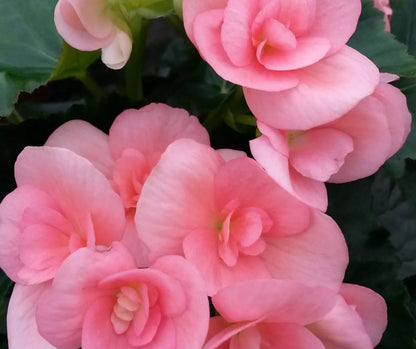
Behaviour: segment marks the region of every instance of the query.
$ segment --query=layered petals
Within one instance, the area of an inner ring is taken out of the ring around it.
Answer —
[[[13,349],[29,348],[31,347],[39,349],[56,349],[56,347],[52,345],[43,338],[39,334],[35,316],[37,301],[43,293],[46,290],[50,287],[50,283],[43,283],[43,284],[31,286],[25,286],[17,284],[14,287],[13,292],[8,305],[7,323],[8,343],[8,348]]]
[[[293,130],[277,129],[263,122],[258,121],[258,128],[263,134],[258,138],[249,142],[251,151],[254,157],[276,182],[305,203],[325,211],[327,204],[326,192],[323,182],[346,182],[362,178],[375,173],[386,160],[399,150],[404,143],[410,131],[411,115],[407,107],[405,96],[396,88],[384,82],[379,82],[373,94],[363,99],[352,109],[334,121],[305,130]],[[382,75],[381,80],[386,78]]]
[[[249,348],[256,349],[276,348],[282,346],[286,348],[341,349],[365,348],[372,349],[377,345],[385,328],[386,322],[386,307],[383,299],[373,291],[357,285],[343,285],[339,294],[324,287],[309,287],[293,281],[268,279],[234,284],[219,291],[212,299],[214,306],[220,315],[211,319],[207,341],[203,349]]]
[[[349,47],[345,46],[335,54],[320,61],[313,65],[298,71],[299,84],[292,88],[277,92],[271,92],[245,87],[244,94],[248,106],[259,121],[278,129],[303,130],[318,126],[339,118],[350,110],[364,98],[372,94],[379,81],[379,73],[377,67],[364,56]]]
[[[119,15],[112,13],[106,1],[104,0],[94,0],[86,2],[81,0],[59,0],[56,6],[54,15],[56,28],[59,34],[73,47],[84,51],[90,51],[102,49],[102,61],[110,68],[115,69],[119,69],[123,67],[130,56],[132,45],[131,35],[127,25]],[[122,24],[123,29],[119,28],[115,23]]]
[[[26,147],[19,156],[15,165],[15,175],[18,188],[4,199],[0,207],[1,226],[0,224],[1,245],[0,262],[3,268],[14,281],[26,284],[36,284],[52,279],[58,268],[68,255],[83,246],[110,245],[113,241],[121,239],[125,226],[124,210],[119,197],[115,194],[106,178],[90,163],[85,159],[68,150],[51,147]]]
[[[183,0],[184,27],[189,37],[198,49],[201,55],[221,77],[234,83],[253,89],[264,91],[280,91],[293,88],[304,79],[303,69],[317,63],[324,58],[337,52],[344,46],[356,28],[361,8],[359,1],[351,1],[346,4],[340,0],[335,1],[321,0],[290,1],[286,0],[275,1],[247,0],[243,1],[219,0],[202,3],[196,0]]]
[[[329,217],[315,212],[297,200],[280,187],[251,159],[242,157],[226,162],[210,147],[187,140],[179,140],[170,145],[146,181],[137,207],[136,222],[140,237],[149,248],[151,260],[165,254],[182,254],[196,266],[206,281],[208,294],[213,295],[221,288],[235,282],[248,279],[273,277],[287,279],[300,279],[313,285],[322,283],[337,290],[343,277],[348,257],[345,242],[339,229]]]
[[[122,347],[131,349],[139,347],[152,348],[200,348],[207,333],[209,313],[208,303],[202,281],[196,270],[182,258],[175,256],[168,256],[160,259],[147,269],[136,269],[134,260],[121,244],[114,244],[111,249],[101,252],[85,249],[80,250],[67,259],[57,275],[50,290],[41,297],[37,311],[37,320],[41,334],[57,347],[66,349],[82,347],[87,349],[104,347],[115,349]],[[83,276],[72,280],[69,277],[80,270],[81,265],[88,265],[83,270]]]

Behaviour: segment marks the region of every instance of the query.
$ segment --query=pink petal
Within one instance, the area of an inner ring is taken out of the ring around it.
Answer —
[[[119,197],[114,193],[108,180],[87,160],[66,149],[50,147],[27,147],[20,154],[15,165],[15,176],[18,186],[29,185],[36,187],[48,194],[57,202],[62,213],[78,232],[86,238],[90,223],[98,245],[109,245],[115,240],[121,239],[125,224],[124,209]]]
[[[136,210],[136,224],[140,237],[149,248],[151,261],[160,256],[168,254],[177,254],[182,255],[182,239],[194,229],[209,228],[216,222],[217,210],[215,206],[214,191],[214,176],[218,169],[224,161],[216,151],[209,147],[188,139],[183,139],[172,143],[167,149],[154,169],[147,179],[142,191]]]
[[[96,301],[89,306],[84,318],[82,328],[82,347],[88,349],[100,349],[104,348],[109,349],[134,349],[138,347],[129,344],[125,335],[118,335],[114,332],[113,325],[111,321],[111,314],[113,311],[114,301],[114,297],[106,296]]]
[[[351,284],[342,284],[340,292],[347,304],[353,307],[360,317],[374,347],[380,342],[383,333],[387,325],[387,309],[385,301],[380,295],[368,288]]]
[[[148,267],[150,264],[148,258],[149,249],[147,247],[140,238],[139,238],[134,219],[134,214],[128,213],[126,217],[127,223],[125,232],[121,241],[124,245],[130,252],[133,257],[135,258],[137,267],[142,268]]]
[[[50,283],[43,283],[35,286],[25,286],[17,284],[14,287],[13,292],[8,307],[7,321],[8,343],[9,349],[35,348],[38,349],[57,349],[46,341],[38,332],[35,316],[35,311],[38,299],[43,293],[46,290],[50,287]]]
[[[273,278],[282,279],[297,280],[312,286],[319,286],[323,285],[337,291],[343,279],[345,270],[348,263],[348,253],[346,244],[342,233],[334,221],[328,216],[316,210],[314,212],[310,226],[305,232],[295,235],[285,237],[265,238],[266,242],[266,249],[261,256],[268,268]]]
[[[274,70],[288,71],[305,67],[317,62],[325,56],[330,48],[330,43],[324,38],[305,37],[307,38],[298,38],[296,48],[289,50],[281,50],[278,48],[274,50],[269,47],[265,50],[262,51],[258,57],[259,62],[263,64],[267,69]]]
[[[224,49],[220,40],[221,36],[221,27],[223,20],[223,10],[211,10],[202,13],[197,16],[194,22],[193,34],[198,48],[201,55],[217,73],[224,79],[243,86],[269,91],[277,91],[284,90],[295,87],[298,83],[298,79],[294,73],[288,72],[276,72],[265,69],[257,60],[252,60],[251,64],[242,67],[236,66],[229,59]]]
[[[391,85],[383,83],[380,83],[375,90],[374,95],[384,105],[386,118],[388,123],[391,136],[391,148],[388,157],[394,155],[403,145],[410,131],[411,125],[412,117],[408,109],[405,95],[397,88]]]
[[[112,172],[114,164],[113,161],[108,144],[108,136],[103,132],[83,120],[71,120],[57,128],[49,137],[45,144],[46,146],[66,148],[89,160],[99,170],[108,178],[112,178]]]
[[[229,342],[232,337],[239,334],[246,329],[249,329],[257,324],[261,320],[255,320],[255,321],[232,324],[227,323],[222,317],[217,316],[210,318],[210,333],[208,334],[207,341],[202,349],[230,349]]]
[[[360,317],[355,310],[346,303],[341,296],[338,296],[337,302],[331,311],[323,318],[312,324],[308,325],[309,330],[313,332],[324,344],[326,349],[354,349],[358,348],[363,349],[373,349],[374,347],[364,327]]]
[[[181,138],[190,138],[200,143],[209,145],[209,137],[208,133],[199,122],[197,118],[191,115],[183,109],[177,108],[173,108],[164,104],[157,104],[153,103],[138,110],[134,109],[130,109],[126,110],[119,115],[113,123],[110,129],[109,142],[111,151],[115,159],[119,158],[125,148],[132,148],[138,150],[146,157],[156,153],[160,153],[164,152],[168,145],[174,141]]]
[[[176,330],[176,348],[190,349],[195,348],[201,348],[207,334],[209,321],[209,309],[208,300],[206,296],[204,281],[194,267],[182,258],[174,256],[169,256],[158,259],[151,267],[157,269],[176,279],[180,282],[188,298],[187,308],[185,312],[181,315],[172,319]]]
[[[253,326],[248,328],[241,332],[236,336],[232,336],[230,343],[230,347],[234,349],[260,349],[261,347],[262,339],[260,334],[256,327]]]
[[[101,57],[104,64],[108,67],[112,69],[122,69],[129,59],[132,49],[132,39],[130,35],[124,31],[117,28],[116,27],[114,39],[107,45],[102,47],[102,53]]]
[[[289,160],[291,165],[302,175],[322,182],[327,181],[331,175],[338,172],[339,168],[343,165],[346,155],[353,151],[353,141],[349,135],[339,130],[329,128],[311,129],[296,137],[291,146],[290,156]]]
[[[361,11],[361,2],[357,0],[346,1],[342,0],[318,0],[317,2],[315,20],[308,33],[308,36],[320,37],[324,37],[330,40],[331,44],[331,49],[329,54],[333,54],[342,48],[347,42],[356,29],[356,28]]]
[[[251,24],[253,21],[258,6],[256,1],[248,0],[229,0],[224,10],[224,21],[221,30],[221,39],[224,49],[232,63],[236,66],[243,67],[251,63],[251,62],[254,57],[254,49],[252,44],[251,31]]]
[[[288,155],[283,154],[280,148],[275,148],[272,142],[274,139],[264,135],[256,139],[250,141],[250,148],[253,155],[256,160],[276,182],[291,194],[303,202],[324,212],[327,207],[327,195],[324,183],[320,182],[304,177],[289,167]],[[288,153],[287,143],[285,143],[283,151]]]
[[[56,28],[60,35],[72,46],[84,51],[92,51],[100,48],[110,43],[114,34],[113,29],[113,25],[109,19],[104,17],[98,19],[96,15],[102,11],[90,5],[101,1],[94,1],[87,3],[83,6],[79,1],[64,0],[60,0],[56,6],[54,16]],[[90,10],[88,7],[92,7]]]
[[[228,162],[221,167],[215,178],[215,194],[218,207],[223,207],[233,200],[237,200],[241,208],[255,207],[263,209],[266,214],[271,218],[273,226],[267,234],[274,235],[284,235],[297,234],[306,228],[309,222],[310,216],[309,208],[294,198],[274,182],[256,162],[248,158],[240,158]]]
[[[339,52],[297,72],[300,82],[297,86],[285,91],[271,92],[256,90],[251,86],[243,84],[246,101],[257,119],[270,126],[281,129],[305,130],[339,118],[353,107],[362,99],[372,93],[379,80],[379,73],[377,67],[363,55],[348,47],[344,47]]]
[[[244,151],[229,149],[216,149],[217,153],[219,153],[221,156],[225,161],[229,161],[240,157],[247,157],[247,155]]]
[[[220,290],[212,299],[215,308],[224,318],[227,322],[235,322],[252,321],[260,319],[264,322],[283,323],[295,323],[304,325],[318,320],[331,310],[335,303],[336,299],[336,293],[326,288],[320,287],[309,287],[301,283],[288,280],[281,280],[265,279],[263,280],[254,280],[243,282],[233,284]]]
[[[205,281],[206,289],[206,294],[210,296],[216,294],[219,289],[239,281],[257,278],[269,278],[270,274],[267,270],[266,266],[259,257],[240,255],[236,261],[236,264],[231,268],[221,260],[218,254],[218,240],[214,230],[195,230],[184,238],[183,245],[184,256],[196,267]]]
[[[319,339],[305,327],[298,324],[290,323],[262,323],[258,325],[263,341],[270,344],[274,348],[297,349],[327,349]]]
[[[187,34],[190,40],[195,44],[195,41],[193,33],[193,24],[195,19],[197,15],[208,10],[217,9],[221,9],[226,7],[228,0],[212,0],[208,1],[192,0],[183,0],[182,5],[184,26]]]
[[[391,137],[384,107],[376,97],[370,96],[365,99],[346,115],[327,126],[338,129],[350,135],[354,143],[354,151],[346,156],[344,164],[337,173],[330,178],[329,182],[345,182],[354,180],[368,176],[376,172],[388,157],[391,147]]]
[[[106,251],[100,252],[87,248],[80,249],[69,256],[64,262],[56,274],[51,288],[39,299],[36,317],[40,333],[54,345],[61,349],[73,349],[81,346],[81,332],[84,315],[92,302],[105,295],[103,291],[97,288],[97,284],[108,275],[135,268],[135,262],[126,249],[119,243],[115,243]]]
[[[1,267],[12,280],[22,283],[27,283],[27,280],[22,280],[17,273],[25,266],[20,259],[20,249],[19,242],[22,231],[21,225],[24,213],[28,207],[49,208],[57,206],[52,198],[42,191],[30,186],[23,186],[16,189],[4,198],[0,206],[0,263]]]

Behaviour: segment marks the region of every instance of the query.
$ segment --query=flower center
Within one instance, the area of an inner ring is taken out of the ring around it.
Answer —
[[[140,308],[142,304],[141,297],[137,289],[129,286],[125,286],[127,287],[122,287],[116,295],[116,302],[113,308],[113,312],[111,316],[111,320],[114,330],[117,334],[121,334],[125,333],[128,329],[131,323],[134,318],[135,314]]]
[[[240,253],[251,256],[255,256],[261,254],[265,248],[265,243],[261,235],[267,233],[271,228],[273,223],[268,214],[261,208],[254,207],[240,208],[237,202],[233,200],[223,209],[222,216],[224,217],[222,225],[217,225],[218,251],[220,257],[227,266],[231,267],[236,264]]]

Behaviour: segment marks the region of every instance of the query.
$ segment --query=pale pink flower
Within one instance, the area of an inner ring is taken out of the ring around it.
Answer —
[[[115,14],[111,13],[106,0],[59,0],[55,8],[55,23],[57,30],[67,43],[80,50],[87,51],[102,49],[102,61],[109,67],[113,69],[121,69],[129,59],[132,48],[132,42],[130,30],[125,23],[122,29],[116,25],[114,20]],[[118,19],[118,23],[122,23],[122,19]]]
[[[37,284],[52,279],[63,261],[72,253],[81,247],[108,246],[114,241],[121,239],[125,228],[125,217],[122,202],[112,189],[110,183],[90,162],[69,150],[50,147],[26,147],[15,162],[15,177],[18,188],[5,197],[0,206],[0,265],[11,279],[22,284]]]
[[[183,139],[174,142],[167,149],[145,183],[137,206],[136,221],[140,237],[149,248],[149,259],[153,260],[161,256],[172,254],[183,255],[197,267],[206,282],[208,295],[215,294],[220,288],[240,280],[263,278],[299,279],[309,284],[325,284],[337,290],[343,277],[348,258],[346,247],[342,234],[336,224],[327,216],[301,203],[276,184],[253,159],[239,157],[226,162],[212,147]]]
[[[84,121],[78,120],[72,120],[59,127],[47,140],[46,145],[67,148],[90,160],[113,184],[114,189],[121,197],[125,207],[128,224],[124,238],[126,245],[130,247],[138,259],[138,266],[146,266],[145,248],[137,238],[137,234],[133,220],[137,202],[141,192],[144,182],[166,148],[173,141],[180,138],[190,138],[205,144],[209,144],[209,137],[208,133],[195,116],[191,116],[185,109],[173,108],[163,104],[150,104],[138,110],[134,109],[129,109],[123,112],[116,118],[111,127],[108,135]]]
[[[340,294],[322,287],[308,287],[300,283],[283,280],[253,280],[255,281],[235,284],[220,290],[212,299],[214,306],[221,316],[211,318],[208,339],[203,349],[236,349],[255,348],[262,349],[283,347],[289,349],[373,349],[379,342],[387,322],[386,306],[382,297],[369,289],[354,285],[342,285]]]
[[[198,49],[201,55],[221,77],[244,87],[244,92],[248,105],[255,115],[264,112],[276,119],[277,127],[309,127],[332,120],[350,109],[363,98],[372,93],[378,81],[378,71],[375,65],[361,54],[345,45],[355,30],[361,10],[361,2],[357,0],[308,0],[304,1],[282,0],[217,0],[211,1],[183,0],[184,25],[188,36]],[[290,117],[284,112],[291,109]]]
[[[384,13],[385,31],[390,32],[391,30],[390,20],[393,13],[393,12],[389,4],[389,0],[374,0],[374,6],[378,9]]]
[[[78,349],[81,345],[83,349],[132,349],[136,348],[149,349],[169,348],[174,349],[200,349],[204,341],[208,328],[209,312],[208,299],[205,294],[203,282],[198,273],[192,265],[179,256],[168,256],[161,258],[147,269],[137,269],[133,258],[122,244],[115,243],[109,250],[99,252],[88,248],[81,249],[70,256],[59,270],[50,288],[42,294],[37,304],[36,319],[40,334],[59,349]]]
[[[405,96],[396,88],[384,82],[380,82],[372,95],[364,99],[350,111],[338,119],[326,124],[306,130],[279,130],[259,121],[258,126],[263,136],[249,142],[251,150],[254,157],[279,184],[291,193],[306,203],[325,211],[327,206],[327,195],[324,182],[348,182],[368,176],[376,172],[385,161],[398,151],[405,141],[410,131],[411,115],[407,107]]]

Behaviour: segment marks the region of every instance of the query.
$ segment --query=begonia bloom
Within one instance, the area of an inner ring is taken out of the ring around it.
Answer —
[[[154,166],[168,145],[176,139],[189,138],[204,144],[209,144],[209,137],[208,133],[195,116],[191,116],[187,111],[162,104],[151,104],[138,110],[129,109],[123,112],[116,118],[111,127],[108,135],[84,121],[78,120],[73,120],[61,125],[48,139],[45,145],[67,148],[90,160],[113,184],[113,188],[121,196],[126,212],[127,220],[129,221],[126,239],[138,260],[138,266],[144,266],[146,258],[140,257],[144,248],[140,242],[134,239],[137,235],[132,221],[143,184]]]
[[[167,149],[145,183],[137,206],[136,221],[140,237],[148,247],[150,260],[169,254],[183,255],[197,267],[207,284],[207,293],[212,296],[221,288],[237,281],[259,278],[299,279],[309,284],[324,284],[337,290],[343,277],[348,258],[345,242],[337,225],[327,216],[301,203],[276,184],[255,161],[246,157],[239,157],[226,162],[217,152],[208,146],[183,139],[174,142]]]
[[[354,285],[342,285],[340,294],[322,287],[308,287],[300,283],[284,280],[255,280],[232,285],[221,290],[212,299],[214,306],[220,315],[210,319],[210,328],[207,341],[202,349],[239,349],[252,348],[261,349],[282,347],[290,349],[372,349],[377,345],[386,326],[386,305],[381,296],[366,288]]]
[[[391,30],[390,20],[393,13],[389,3],[389,0],[374,0],[374,6],[378,9],[384,13],[384,19],[385,27],[385,31],[390,32]]]
[[[36,306],[38,300],[45,290],[49,288],[51,283],[49,282],[45,282],[40,284],[28,286],[25,285],[15,284],[8,306],[7,321],[8,349],[21,349],[25,348],[48,349],[56,349],[39,334],[35,316]]]
[[[405,141],[410,131],[411,115],[407,107],[405,96],[396,88],[381,81],[372,95],[364,99],[353,109],[335,121],[313,128],[305,130],[279,130],[261,122],[257,124],[263,136],[249,142],[251,150],[254,157],[281,186],[306,203],[325,211],[327,206],[327,196],[324,182],[348,182],[368,176],[376,172],[385,161],[398,151]]]
[[[260,120],[269,119],[268,123],[274,122],[276,127],[306,128],[330,121],[345,113],[362,99],[372,93],[378,81],[378,69],[369,59],[345,45],[356,28],[361,9],[361,2],[357,0],[346,1],[340,0],[309,0],[305,1],[283,0],[217,0],[213,1],[183,0],[184,23],[187,34],[199,51],[201,55],[222,78],[244,87],[245,98],[251,110]]]
[[[122,29],[116,25],[114,18],[115,14],[110,11],[106,0],[59,0],[55,8],[55,12],[54,17],[57,30],[67,43],[77,49],[84,51],[90,51],[102,49],[102,61],[109,67],[113,69],[120,69],[125,65],[130,56],[132,48],[132,41],[130,31],[125,23]],[[120,23],[123,19],[116,19]]]
[[[122,202],[112,189],[108,181],[89,161],[66,149],[50,147],[27,147],[21,152],[15,164],[15,177],[18,188],[5,197],[0,206],[0,265],[11,279],[21,284],[37,284],[52,279],[63,261],[73,252],[84,246],[108,246],[114,241],[122,238],[126,223]]]
[[[63,264],[56,276],[50,289],[43,294],[38,303],[36,317],[40,334],[59,349],[78,349],[81,345],[83,349],[133,349],[137,348],[148,349],[200,349],[207,333],[209,316],[209,307],[202,280],[193,266],[181,257],[177,256],[162,257],[147,269],[137,269],[133,258],[122,244],[115,243],[110,249],[100,252],[85,248],[71,255]]]

